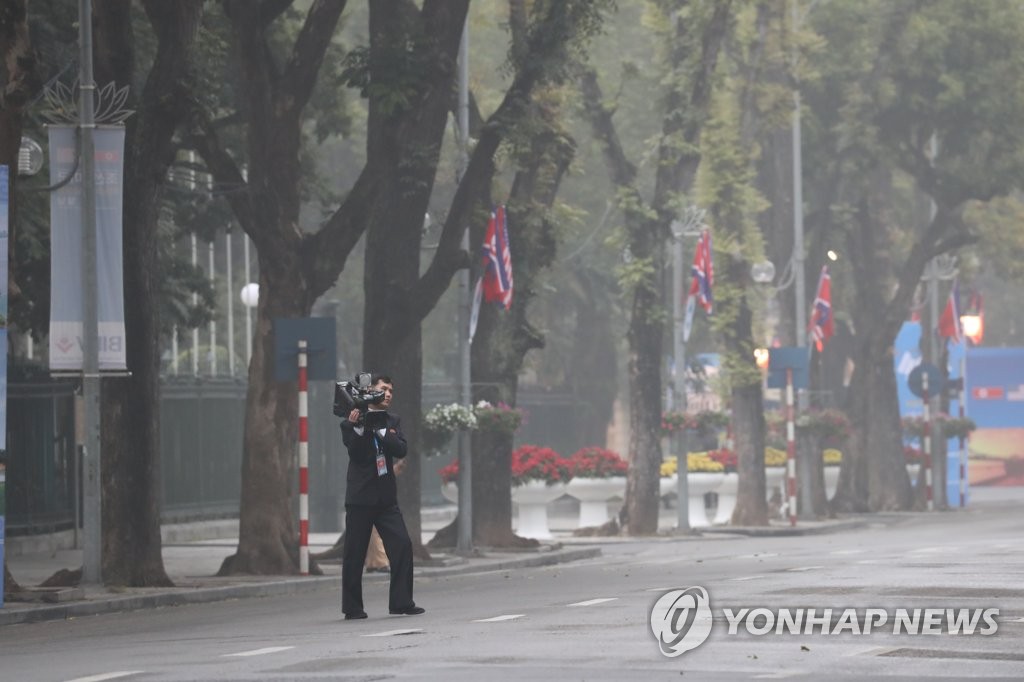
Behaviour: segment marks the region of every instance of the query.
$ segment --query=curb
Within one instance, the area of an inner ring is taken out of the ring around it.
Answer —
[[[33,607],[9,611],[0,607],[0,626],[34,623],[137,610],[195,604],[254,597],[279,596],[312,592],[340,586],[340,575],[299,578],[286,577],[265,582],[215,587],[204,587],[189,589],[171,589],[153,594],[101,597],[90,601]],[[601,548],[590,547],[556,550],[542,554],[475,563],[469,562],[453,566],[435,568],[427,567],[415,569],[416,578],[440,577],[490,571],[538,567],[597,557],[601,555]]]
[[[869,523],[864,520],[850,520],[822,525],[812,526],[758,527],[730,527],[724,526],[705,531],[710,534],[719,533],[742,535],[752,537],[783,537],[813,535],[817,535],[843,531],[854,530],[868,527]]]

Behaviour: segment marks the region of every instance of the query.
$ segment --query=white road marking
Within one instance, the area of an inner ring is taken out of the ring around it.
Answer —
[[[750,554],[740,555],[736,558],[743,559],[759,558],[768,557],[775,557],[780,555],[777,553],[754,553]]]
[[[1013,619],[1012,620],[1008,622],[1011,622],[1024,623],[1024,617],[1021,618]]]
[[[786,571],[791,572],[803,572],[807,571],[823,569],[824,566],[817,565],[819,566],[812,566],[796,567],[785,569]]]
[[[859,560],[855,563],[868,565],[873,564],[887,563],[886,560],[876,559],[866,559],[862,560]]]
[[[851,555],[863,553],[866,550],[858,549],[848,549],[844,550],[836,550],[829,553],[835,555]]]
[[[386,631],[362,635],[362,637],[384,637],[402,635],[421,633],[423,632],[423,630],[414,628],[415,629],[403,629]]]
[[[471,622],[478,622],[482,623],[487,622],[498,622],[511,620],[520,618],[525,617],[525,614],[508,614],[506,615],[502,615],[490,618],[475,620]]]
[[[759,579],[767,577],[763,575],[755,575],[753,576],[748,576],[733,578],[729,580],[733,581],[745,581]]]
[[[958,550],[956,548],[944,547],[923,547],[910,550],[908,553],[912,554],[933,553],[946,551],[954,553]]]
[[[102,682],[106,680],[110,680],[124,677],[143,673],[145,671],[119,671],[109,673],[92,675],[90,676],[76,678],[67,682]]]
[[[649,588],[644,591],[651,592],[666,592],[675,589],[680,589],[675,587],[660,587],[656,588]]]
[[[580,606],[588,606],[613,601],[619,598],[599,598],[568,604],[567,606],[573,607]]]
[[[246,657],[264,655],[294,649],[294,646],[278,646],[276,647],[270,647],[228,654],[224,654],[223,657]]]

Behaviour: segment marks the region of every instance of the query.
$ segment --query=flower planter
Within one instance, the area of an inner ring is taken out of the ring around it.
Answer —
[[[720,486],[726,474],[720,472],[692,472],[687,474],[688,496],[688,515],[690,527],[710,526],[710,522],[707,518],[704,497],[709,492]]]
[[[907,463],[906,468],[910,481],[912,487],[916,486],[917,481],[920,468],[920,463]]]
[[[443,497],[454,504],[458,504],[458,487],[456,482],[448,482],[446,483],[442,483],[441,488],[441,492]]]
[[[826,496],[829,500],[834,496],[837,489],[840,471],[840,466],[826,466],[823,468],[824,474],[824,479],[826,491]]]
[[[778,490],[783,500],[785,499],[785,489],[784,484],[786,476],[786,467],[771,466],[765,468],[766,487],[766,500],[771,501],[776,491]]]
[[[626,476],[615,476],[604,478],[574,478],[567,484],[567,493],[580,502],[579,521],[580,528],[604,525],[609,520],[608,507],[608,500],[613,497],[624,497],[626,484]]]
[[[735,507],[738,487],[738,474],[735,472],[725,473],[721,484],[714,491],[718,497],[718,503],[715,515],[711,522],[714,524],[726,524],[730,522]]]
[[[662,497],[679,492],[678,491],[678,474],[673,474],[670,476],[663,476],[659,478],[659,495]]]
[[[564,482],[549,486],[544,481],[530,481],[522,485],[512,487],[512,501],[518,505],[517,526],[517,534],[523,537],[538,539],[550,539],[552,536],[548,525],[547,504],[566,493],[568,487]]]

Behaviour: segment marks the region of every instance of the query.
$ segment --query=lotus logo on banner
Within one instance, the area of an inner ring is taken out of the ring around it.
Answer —
[[[95,156],[98,338],[99,370],[126,370],[126,357],[123,289],[122,235],[124,127],[96,127],[94,134]],[[49,341],[49,369],[56,371],[81,371],[83,364],[82,331],[83,327],[82,244],[82,184],[80,170],[76,170],[72,180],[50,194],[51,222],[51,303]],[[75,169],[75,135],[73,126],[49,125],[50,183],[56,185]]]

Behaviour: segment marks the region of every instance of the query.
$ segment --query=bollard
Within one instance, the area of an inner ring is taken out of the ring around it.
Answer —
[[[309,575],[308,518],[309,511],[308,496],[308,387],[307,364],[307,340],[299,340],[298,345],[298,401],[299,435],[298,451],[299,455],[299,553],[300,575]]]

